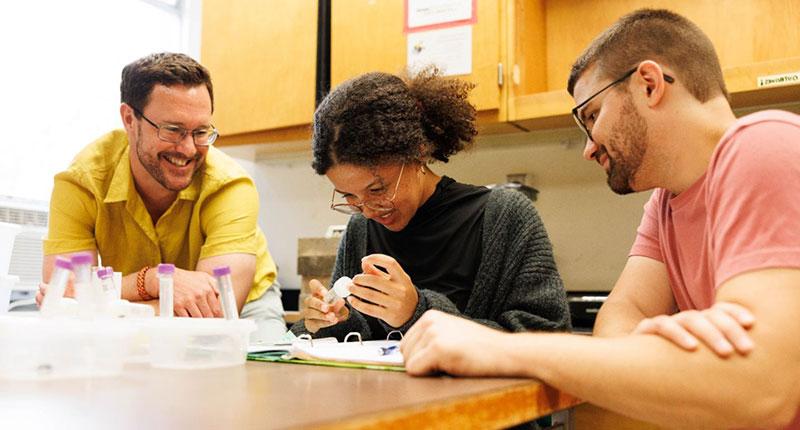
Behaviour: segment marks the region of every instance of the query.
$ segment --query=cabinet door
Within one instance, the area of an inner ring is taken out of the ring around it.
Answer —
[[[225,140],[226,136],[271,130],[311,123],[314,110],[316,44],[317,0],[255,0],[249,1],[203,0],[201,62],[210,70],[215,92],[215,124]]]
[[[712,41],[719,57],[733,107],[797,102],[800,85],[765,88],[758,88],[758,77],[794,72],[800,68],[800,2],[796,0],[605,0],[600,7],[594,7],[596,2],[584,0],[509,0],[513,5],[510,9],[510,60],[516,76],[509,88],[509,107],[508,120],[528,129],[574,126],[569,110],[575,103],[565,90],[572,63],[597,35],[623,15],[644,7],[666,7],[690,19],[702,29]]]
[[[404,0],[347,0],[332,2],[331,59],[332,87],[346,80],[367,72],[380,71],[396,74],[402,73],[406,67],[406,36],[404,32]],[[491,110],[500,109],[502,102],[502,88],[498,83],[498,64],[501,58],[500,9],[504,2],[493,0],[477,0],[477,21],[473,28],[472,43],[472,74],[461,77],[477,84],[471,98],[479,110]]]

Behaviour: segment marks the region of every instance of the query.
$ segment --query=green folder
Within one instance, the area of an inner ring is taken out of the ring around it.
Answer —
[[[252,361],[275,362],[310,365],[314,365],[335,367],[390,371],[396,371],[405,372],[404,366],[384,365],[380,365],[364,363],[340,361],[316,360],[310,360],[295,358],[284,358],[286,351],[269,351],[267,352],[251,353],[247,355],[247,359]]]

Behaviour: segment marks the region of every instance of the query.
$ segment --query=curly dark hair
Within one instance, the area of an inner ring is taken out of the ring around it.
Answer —
[[[205,85],[209,93],[213,113],[213,88],[208,70],[186,54],[164,52],[151,54],[135,61],[125,66],[122,71],[120,89],[121,101],[141,112],[147,104],[153,87],[158,84],[167,86],[180,85],[190,86]],[[140,113],[136,112],[137,118]]]
[[[365,74],[343,83],[336,88],[321,102],[314,115],[312,144],[313,152],[312,166],[317,174],[324,175],[334,164],[345,163],[373,167],[390,162],[403,162],[430,157],[443,162],[472,143],[477,131],[475,124],[476,110],[468,101],[468,95],[474,84],[452,78],[442,77],[436,68],[428,68],[411,77],[403,77],[377,72]]]

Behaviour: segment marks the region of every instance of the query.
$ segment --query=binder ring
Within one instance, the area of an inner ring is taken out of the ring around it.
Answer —
[[[344,343],[347,343],[349,338],[352,336],[356,336],[360,345],[363,345],[361,334],[357,332],[351,332],[347,334],[344,339]]]
[[[314,346],[313,343],[313,339],[311,335],[309,334],[302,334],[296,338],[299,340],[304,340],[308,341],[312,348]]]
[[[391,336],[396,333],[398,334],[400,339],[398,340],[402,340],[403,338],[403,334],[401,331],[397,330],[393,330],[389,332],[386,337],[386,340],[391,340]]]

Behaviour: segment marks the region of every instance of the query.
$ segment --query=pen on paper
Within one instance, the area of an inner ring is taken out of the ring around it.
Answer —
[[[380,351],[381,351],[380,355],[388,355],[394,352],[400,351],[399,350],[399,345],[390,345],[392,346],[384,347],[380,347]]]

